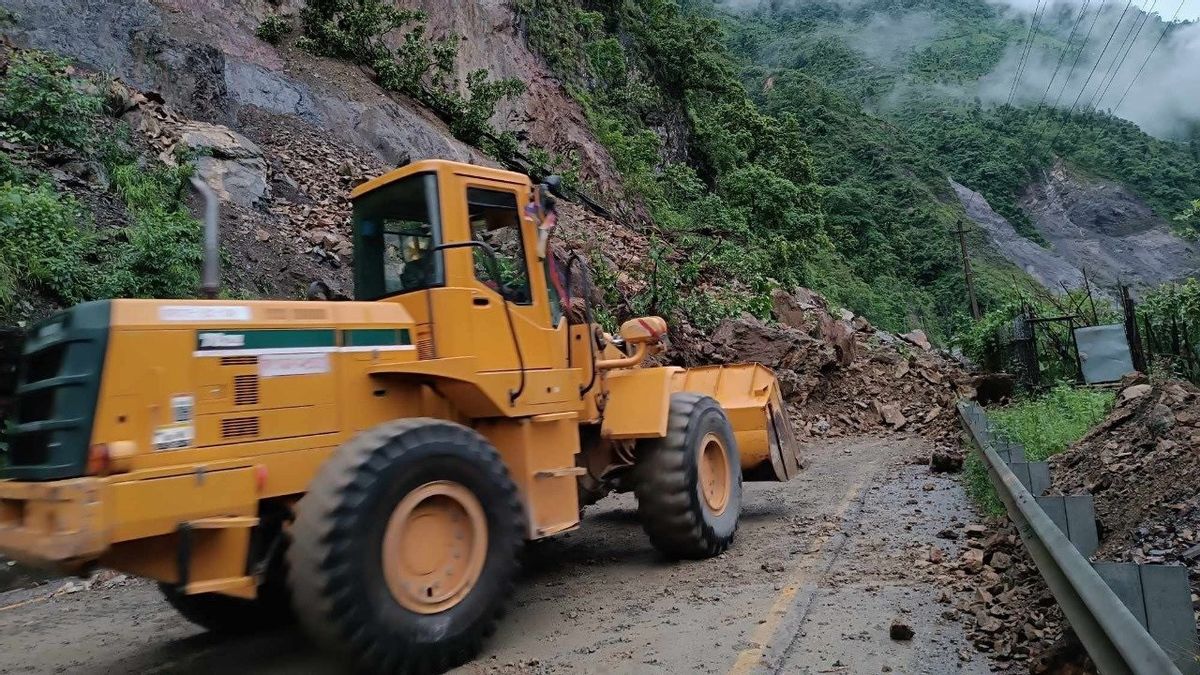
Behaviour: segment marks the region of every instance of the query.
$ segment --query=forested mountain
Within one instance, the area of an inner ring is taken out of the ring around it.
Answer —
[[[957,244],[950,233],[963,215],[948,178],[978,191],[1026,237],[1046,243],[1018,203],[1024,190],[1059,161],[1081,176],[1114,181],[1127,187],[1164,221],[1185,213],[1200,194],[1200,138],[1192,113],[1138,108],[1143,127],[1105,110],[1126,87],[1138,101],[1146,95],[1140,81],[1162,80],[1177,64],[1160,61],[1179,57],[1175,36],[1193,25],[1169,25],[1158,16],[1061,4],[1020,9],[973,0],[869,0],[865,2],[713,0],[575,3],[564,0],[522,0],[531,43],[543,53],[587,111],[635,195],[645,199],[668,247],[707,252],[692,263],[732,274],[759,287],[772,281],[813,285],[841,304],[894,329],[918,323],[946,336],[967,311]],[[975,234],[976,268],[983,308],[1003,303],[1025,279]],[[1151,65],[1134,79],[1143,58]],[[1115,38],[1101,54],[1109,29]],[[1066,104],[1078,93],[1082,105]],[[1195,229],[1181,219],[1179,230]]]

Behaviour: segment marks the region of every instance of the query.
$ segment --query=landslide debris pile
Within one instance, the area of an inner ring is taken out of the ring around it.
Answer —
[[[920,330],[899,337],[873,328],[868,321],[845,312],[835,318],[826,299],[811,290],[800,288],[790,293],[778,289],[773,296],[773,323],[764,322],[748,315],[723,321],[711,335],[685,324],[672,338],[677,345],[669,356],[680,364],[691,366],[709,363],[758,362],[774,369],[800,438],[912,431],[934,441],[940,466],[953,470],[962,462],[954,405],[960,398],[975,398],[974,380],[959,364],[935,351]]]
[[[1101,529],[1101,544],[1096,557],[1106,560],[1187,565],[1193,598],[1200,626],[1200,389],[1184,381],[1149,382],[1132,378],[1119,393],[1115,407],[1106,420],[1068,450],[1050,460],[1054,487],[1066,494],[1093,493]]]
[[[978,650],[991,655],[996,670],[1026,670],[1030,672],[1051,672],[1063,655],[1053,648],[1062,639],[1064,624],[1063,617],[1033,562],[1025,551],[1014,528],[1003,518],[985,524],[957,524],[938,533],[938,538],[960,542],[959,557],[950,557],[941,546],[931,546],[927,561],[918,561],[917,566],[923,568],[932,583],[944,589],[938,599],[946,608],[942,610],[942,617],[963,623],[968,637]]]

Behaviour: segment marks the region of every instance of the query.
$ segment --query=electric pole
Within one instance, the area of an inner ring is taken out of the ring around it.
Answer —
[[[965,235],[966,231],[961,220],[958,221],[958,228],[952,232],[957,235],[959,240],[966,284],[970,301],[971,310],[973,319],[977,321],[982,318],[975,293],[973,277]]]

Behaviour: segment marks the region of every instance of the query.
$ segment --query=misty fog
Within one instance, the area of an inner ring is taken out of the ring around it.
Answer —
[[[1028,27],[1039,7],[1036,33],[1014,92],[1013,82],[1025,48],[1024,33],[1012,40],[998,65],[973,86],[923,86],[947,94],[998,105],[1008,102],[1011,90],[1014,105],[1056,105],[1064,109],[1096,108],[1132,121],[1148,133],[1162,137],[1181,137],[1200,124],[1200,22],[1185,22],[1200,15],[1200,0],[1135,0],[1129,3],[1074,0],[988,0],[1006,17]],[[916,10],[902,15],[880,14],[845,26],[845,42],[869,59],[886,67],[942,37],[951,29],[927,10]],[[734,12],[778,11],[803,5],[805,0],[722,0],[717,5]],[[893,93],[880,98],[884,106],[913,89],[913,84],[899,80]],[[838,5],[859,9],[867,0],[835,0]],[[1178,21],[1167,27],[1179,7]],[[1078,28],[1068,44],[1067,39],[1074,25]]]

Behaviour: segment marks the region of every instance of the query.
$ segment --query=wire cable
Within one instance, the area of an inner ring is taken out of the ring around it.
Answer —
[[[1078,94],[1069,111],[1073,112],[1096,71],[1124,18],[1132,4],[1132,0],[1127,0],[1127,3],[1120,16],[1102,50]]]
[[[1186,0],[1180,0],[1180,3],[1171,19],[1164,28],[1160,35],[1135,74],[1113,110],[1114,114],[1121,106],[1133,87],[1138,78],[1142,73],[1165,36],[1177,19]]]
[[[1037,24],[1039,23],[1041,14],[1049,4],[1048,2],[1043,3],[1043,0],[1038,0],[1035,10],[1031,19],[1030,27],[1023,50],[1018,62],[1006,104],[1007,105],[1011,103],[1016,91],[1029,55],[1031,51],[1033,39],[1036,33]]]
[[[1102,1],[1095,14],[1078,52],[1067,75],[1052,107],[1058,107],[1073,74],[1081,59],[1087,44],[1098,21],[1106,6]]]
[[[1158,1],[1152,0],[1148,8],[1141,10],[1141,15],[1135,18],[1135,23],[1116,53],[1119,59],[1114,59],[1115,66],[1110,73],[1106,73],[1107,81],[1102,76],[1101,85],[1097,98],[1088,102],[1093,111],[1098,109],[1100,104],[1119,73],[1136,43],[1145,24],[1148,20]],[[1123,48],[1125,54],[1121,54]]]
[[[1071,51],[1071,43],[1092,0],[1084,0],[1079,13],[1069,34],[1052,75],[1042,96],[1039,101],[1035,115],[1040,111],[1065,60],[1066,55]]]

